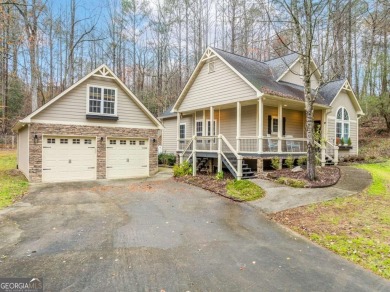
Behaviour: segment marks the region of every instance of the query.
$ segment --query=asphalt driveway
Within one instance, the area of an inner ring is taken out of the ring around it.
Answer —
[[[44,277],[45,291],[248,291],[390,291],[389,282],[307,241],[274,223],[267,220],[261,211],[255,207],[245,204],[236,203],[195,187],[169,180],[133,182],[128,181],[63,184],[34,186],[30,194],[17,204],[0,212],[0,277]]]

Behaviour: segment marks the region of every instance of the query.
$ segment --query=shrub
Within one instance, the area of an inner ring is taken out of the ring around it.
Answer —
[[[302,167],[302,166],[307,164],[307,158],[306,156],[302,156],[298,158],[298,165]]]
[[[158,155],[158,163],[160,164],[172,166],[175,164],[176,160],[176,156],[174,154],[166,153],[162,153]]]
[[[276,170],[279,169],[280,163],[280,158],[275,156],[275,158],[274,156],[271,160],[271,167]]]
[[[352,144],[351,138],[348,138],[347,142],[348,146],[351,146]]]
[[[290,186],[296,188],[304,188],[305,186],[305,182],[297,179],[288,178],[284,177],[279,177],[276,181],[276,182]]]
[[[285,160],[285,164],[288,168],[292,169],[294,165],[294,159],[290,154]]]
[[[188,175],[192,175],[192,165],[188,162],[184,162],[180,165],[174,165],[173,169],[173,173],[174,177],[180,177]]]
[[[341,138],[340,140],[340,144],[343,146],[345,143],[344,138]]]
[[[220,171],[216,174],[215,178],[218,180],[222,180],[224,177],[224,172],[222,171]]]

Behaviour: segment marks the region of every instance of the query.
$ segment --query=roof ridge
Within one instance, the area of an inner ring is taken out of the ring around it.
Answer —
[[[240,57],[251,60],[252,61],[253,61],[267,65],[269,65],[265,63],[265,62],[254,59],[244,56],[234,53],[232,53],[228,51],[221,49],[213,47],[209,47],[212,48],[210,49],[217,50],[230,54]]]
[[[293,52],[282,56],[276,57],[273,58],[263,62],[266,62],[264,63],[268,62],[278,59],[280,59],[284,57],[289,56],[295,54],[299,54],[295,52]]]

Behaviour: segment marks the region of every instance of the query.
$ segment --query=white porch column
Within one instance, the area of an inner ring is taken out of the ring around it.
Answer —
[[[218,172],[222,171],[222,138],[220,133],[218,136]]]
[[[180,114],[181,113],[177,112],[177,150],[180,150],[180,120],[181,122]]]
[[[236,138],[236,151],[239,152],[240,152],[240,146],[241,128],[241,102],[237,102],[237,122],[236,129],[237,133]]]
[[[203,110],[202,125],[202,136],[206,136],[207,134],[207,130],[206,115],[206,110]],[[204,143],[204,140],[203,141]]]
[[[197,162],[196,145],[196,138],[194,135],[193,140],[193,155],[192,157],[193,161],[192,165],[193,169],[193,176],[196,176],[197,172]]]
[[[263,152],[263,118],[264,112],[263,101],[261,97],[260,97],[258,101],[258,144],[258,152],[261,153]]]
[[[282,151],[282,144],[283,128],[282,130],[283,124],[283,105],[280,103],[279,102],[278,109],[278,152],[281,153]]]
[[[327,122],[326,124],[327,118],[327,110],[323,109],[322,111],[321,126],[321,135],[323,140],[326,140],[327,134]]]
[[[210,108],[210,136],[214,136],[214,108],[212,105]],[[211,140],[210,141],[210,150],[214,149],[213,148],[213,143],[215,140],[213,139]]]

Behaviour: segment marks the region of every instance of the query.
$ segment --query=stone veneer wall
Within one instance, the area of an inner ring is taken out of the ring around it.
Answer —
[[[158,171],[157,142],[153,143],[153,138],[157,140],[158,136],[158,129],[125,128],[117,127],[84,126],[72,125],[50,124],[31,124],[30,128],[29,147],[29,180],[32,182],[41,182],[42,178],[42,135],[75,136],[89,136],[97,138],[97,178],[102,179],[106,178],[106,137],[121,138],[127,137],[136,138],[149,138],[149,175],[155,174]],[[38,137],[38,141],[35,145],[34,140],[35,133]],[[103,136],[103,142],[99,141]]]

